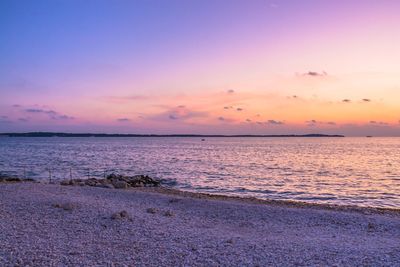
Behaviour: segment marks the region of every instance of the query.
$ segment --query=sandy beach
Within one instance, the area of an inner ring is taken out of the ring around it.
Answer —
[[[396,211],[361,208],[340,208],[321,205],[307,205],[285,202],[273,202],[223,197],[215,197],[155,188],[141,188],[125,190],[80,186],[64,186],[25,182],[27,183],[0,183],[0,266],[327,266],[400,266],[400,213]]]

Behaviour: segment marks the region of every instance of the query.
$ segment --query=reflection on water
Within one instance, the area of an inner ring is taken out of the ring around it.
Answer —
[[[173,186],[187,190],[276,199],[284,199],[341,204],[351,204],[382,207],[400,207],[400,138],[208,138],[204,141],[199,138],[5,138],[0,138],[0,172],[7,172],[39,179],[46,179],[49,175],[48,168],[52,169],[51,175],[59,179],[67,178],[71,175],[77,177],[96,176],[103,176],[105,170],[128,174],[146,174],[168,180]]]

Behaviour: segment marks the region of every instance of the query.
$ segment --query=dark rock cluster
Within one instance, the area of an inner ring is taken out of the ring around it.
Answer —
[[[90,186],[110,188],[125,189],[132,187],[155,187],[160,185],[160,181],[154,179],[146,175],[126,176],[113,173],[109,175],[104,179],[91,178],[87,179],[75,179],[65,180],[61,182],[61,185],[80,186]]]
[[[0,174],[0,183],[8,183],[25,182],[33,182],[36,180],[28,178],[24,179],[18,178],[19,177],[5,176]]]

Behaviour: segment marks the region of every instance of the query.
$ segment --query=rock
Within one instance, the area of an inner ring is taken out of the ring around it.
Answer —
[[[112,213],[111,219],[115,220],[120,219],[122,218],[120,213],[118,212],[113,214]]]
[[[99,180],[98,180],[95,178],[90,178],[86,180],[85,181],[85,185],[92,186],[97,186],[99,184]]]
[[[368,232],[372,232],[376,230],[376,228],[374,224],[370,222],[369,222],[367,226]]]
[[[169,217],[173,217],[174,215],[175,214],[171,211],[166,211],[164,214],[164,216]]]
[[[126,218],[130,217],[129,216],[128,212],[124,210],[120,212],[121,217]]]
[[[82,182],[84,186],[84,181],[81,179],[72,179],[70,182],[72,186],[75,186],[82,185]]]
[[[72,181],[68,180],[64,180],[60,182],[60,185],[65,186],[72,185]]]
[[[61,204],[57,203],[53,205],[53,207],[58,208],[59,208],[70,211],[74,209],[75,209],[76,205],[75,205],[72,203],[63,203]]]
[[[118,180],[127,182],[131,187],[135,187],[152,186],[158,186],[160,185],[160,181],[153,179],[150,177],[146,175],[126,176],[115,174],[109,174],[106,179],[112,181]]]
[[[23,179],[17,177],[5,176],[0,174],[0,183],[10,183],[27,182],[36,182],[35,180],[31,178],[27,178]]]
[[[153,214],[157,213],[158,210],[155,208],[149,208],[145,211],[148,213]]]
[[[228,239],[226,242],[226,243],[233,244],[234,242],[235,241],[231,238],[232,239]]]
[[[114,188],[120,189],[124,189],[128,188],[128,183],[124,181],[119,180],[114,182],[111,184],[115,187]]]
[[[112,213],[111,219],[115,220],[120,219],[124,219],[124,218],[128,219],[130,218],[129,214],[126,210],[122,210],[122,211],[114,213],[113,215]]]
[[[15,177],[11,177],[3,176],[0,181],[3,182],[22,182],[23,180],[19,178]]]
[[[74,179],[61,181],[60,184],[66,186],[70,185],[71,186],[85,186],[83,185],[91,186],[108,188],[112,188],[125,189],[131,187],[139,187],[156,186],[160,186],[160,181],[154,179],[146,175],[126,176],[121,175],[112,173],[114,174],[107,175],[106,179],[102,179],[90,178],[85,180],[79,179]]]

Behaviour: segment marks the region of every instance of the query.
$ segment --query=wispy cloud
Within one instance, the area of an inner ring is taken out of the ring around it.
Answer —
[[[172,114],[171,114],[167,117],[169,117],[169,119],[173,120],[177,120],[178,118],[176,115]]]
[[[56,112],[52,110],[47,110],[32,108],[27,108],[29,109],[25,109],[25,112],[30,113],[43,113],[52,115],[56,114]]]
[[[337,123],[332,121],[324,122],[326,121],[318,121],[314,119],[306,121],[305,122],[308,127],[313,127],[319,125],[326,125],[333,126],[337,125]]]
[[[324,77],[329,75],[324,71],[320,72],[313,71],[309,71],[305,73],[303,73],[303,76],[316,77]]]
[[[4,124],[8,124],[13,122],[10,120],[9,120],[8,116],[3,115],[1,116],[0,117],[0,123]]]
[[[208,113],[206,112],[193,110],[188,108],[184,106],[177,106],[179,107],[168,108],[164,111],[160,113],[148,116],[146,116],[149,120],[164,121],[169,120],[184,121],[196,118],[203,118],[208,117]]]
[[[282,125],[285,123],[282,121],[274,120],[270,119],[272,120],[268,120],[266,123],[270,125]]]
[[[75,119],[74,117],[63,114],[61,114],[53,110],[48,110],[37,108],[28,108],[24,110],[24,112],[32,114],[44,114],[50,116],[48,117],[54,120],[71,120]]]
[[[118,118],[117,121],[120,122],[129,122],[132,121],[128,118]]]
[[[381,121],[376,121],[372,120],[368,122],[371,124],[376,125],[381,125],[386,126],[384,125],[389,125],[389,123]]]
[[[352,101],[349,99],[343,99],[342,102],[346,103],[350,103]]]
[[[135,101],[141,101],[154,99],[154,97],[152,97],[144,95],[129,95],[125,96],[105,96],[101,98],[107,102],[116,103],[123,103]]]

